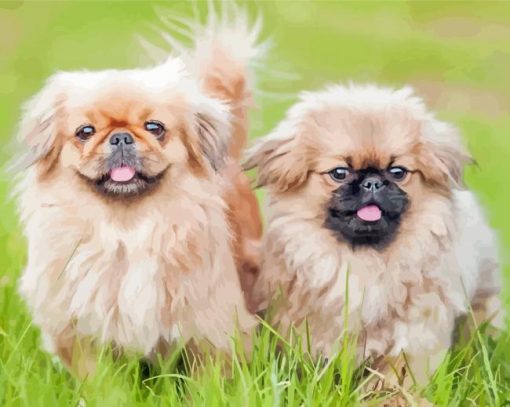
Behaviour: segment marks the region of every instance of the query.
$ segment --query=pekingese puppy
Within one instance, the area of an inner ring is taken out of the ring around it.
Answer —
[[[451,125],[436,119],[410,88],[391,89],[374,86],[330,86],[322,91],[304,93],[273,132],[260,140],[248,151],[246,168],[258,167],[258,184],[267,188],[269,197],[269,222],[263,245],[264,255],[262,269],[254,291],[261,309],[266,309],[273,299],[271,318],[283,335],[292,327],[304,334],[308,328],[313,355],[332,356],[342,335],[346,332],[358,334],[359,358],[369,357],[376,361],[386,360],[376,365],[382,372],[404,352],[416,376],[428,372],[429,363],[450,346],[456,318],[467,313],[471,305],[474,310],[486,311],[485,317],[489,319],[498,309],[498,266],[495,238],[474,195],[463,187],[463,168],[471,159],[456,129]]]
[[[258,269],[258,244],[261,228],[256,199],[236,162],[247,137],[247,109],[250,103],[249,65],[257,55],[257,26],[251,28],[243,14],[233,21],[212,19],[205,26],[196,28],[194,49],[184,49],[161,64],[145,69],[67,72],[59,72],[49,79],[43,89],[26,104],[20,128],[28,165],[19,188],[19,209],[28,243],[28,263],[20,281],[20,290],[41,330],[46,349],[59,355],[67,366],[86,371],[98,345],[111,344],[115,349],[135,351],[147,356],[170,350],[173,343],[182,342],[194,347],[202,344],[229,353],[231,336],[238,331],[248,339],[257,319],[248,310],[242,287],[247,291]]]

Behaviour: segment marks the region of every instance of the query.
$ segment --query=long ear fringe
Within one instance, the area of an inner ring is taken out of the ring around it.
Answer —
[[[466,165],[470,165],[476,163],[465,146],[457,128],[451,124],[432,119],[423,131],[424,142],[424,146],[432,162],[424,163],[426,165],[435,167],[436,173],[434,174],[436,180],[445,182],[452,188],[461,189],[465,189],[464,178],[464,169]],[[438,170],[441,175],[437,174]]]
[[[299,136],[298,130],[284,121],[273,133],[257,141],[255,145],[246,151],[246,158],[242,166],[246,170],[257,168],[258,172],[256,183],[257,187],[266,186],[278,192],[285,192],[299,187],[307,180],[309,166],[308,157],[305,151],[302,144],[298,142]]]
[[[219,100],[202,95],[196,95],[197,97],[192,100],[192,107],[195,117],[196,132],[200,148],[203,154],[207,159],[213,169],[217,171],[221,170],[228,155],[228,148],[231,140],[232,126],[231,114],[228,105]]]
[[[58,156],[57,145],[57,134],[55,122],[61,105],[58,100],[57,80],[58,74],[49,79],[43,89],[29,100],[22,108],[22,119],[17,133],[16,144],[13,148],[16,151],[7,166],[8,173],[16,173],[26,169],[41,161],[54,158]],[[51,166],[51,162],[47,162],[47,166]]]
[[[215,171],[220,170],[224,164],[224,159],[228,150],[228,137],[222,137],[220,133],[224,133],[230,131],[227,129],[218,130],[218,123],[213,124],[214,122],[211,116],[207,116],[200,113],[196,115],[197,125],[197,130],[200,140],[200,144],[202,152],[208,160]],[[223,127],[221,124],[219,128]]]

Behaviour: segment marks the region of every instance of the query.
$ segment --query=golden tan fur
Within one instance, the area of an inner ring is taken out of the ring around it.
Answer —
[[[234,235],[232,242],[237,268],[239,272],[241,284],[249,309],[254,312],[255,306],[251,298],[254,283],[259,271],[260,255],[260,240],[262,236],[262,222],[260,217],[258,203],[247,178],[240,168],[238,161],[245,146],[248,138],[248,108],[251,104],[252,98],[246,75],[247,67],[237,63],[226,64],[230,57],[220,48],[216,48],[211,51],[215,65],[203,73],[204,87],[208,93],[220,99],[230,101],[232,107],[233,125],[233,140],[229,147],[229,154],[231,158],[225,167],[223,173],[228,182],[224,197],[228,205],[229,224]]]
[[[20,290],[42,332],[46,348],[82,374],[88,371],[97,346],[106,343],[123,350],[133,350],[146,355],[167,351],[177,342],[207,343],[214,348],[229,353],[232,336],[238,328],[248,344],[256,320],[247,308],[238,273],[243,277],[247,263],[251,273],[258,269],[257,242],[261,233],[256,201],[236,163],[236,156],[229,158],[228,150],[245,142],[247,125],[245,112],[249,90],[244,79],[248,72],[247,62],[232,57],[236,69],[222,71],[221,82],[213,82],[207,75],[193,77],[183,60],[174,57],[153,68],[123,71],[59,73],[50,79],[43,90],[26,105],[20,133],[26,151],[23,163],[28,166],[19,187],[21,219],[28,242],[28,263],[21,279]],[[94,186],[109,150],[108,139],[112,133],[120,131],[132,134],[145,174],[160,179],[151,189],[139,195],[119,197],[105,195]],[[165,123],[166,135],[159,141],[142,127],[149,118]],[[84,123],[92,123],[98,131],[83,143],[73,133]],[[218,62],[214,58],[202,64],[202,74],[214,69]],[[237,212],[247,205],[251,208],[251,220]],[[231,85],[242,88],[234,94],[227,91]],[[247,40],[246,46],[255,46]]]
[[[496,242],[472,193],[457,189],[462,183],[463,167],[470,159],[456,130],[427,112],[421,100],[408,89],[394,90],[369,86],[351,86],[347,87],[335,86],[321,92],[304,93],[273,133],[258,141],[248,153],[247,168],[258,167],[258,183],[269,190],[269,221],[263,245],[263,266],[255,291],[260,309],[270,309],[271,320],[284,335],[292,326],[305,335],[305,320],[310,331],[312,354],[330,356],[337,351],[342,335],[348,331],[359,336],[359,359],[397,358],[402,351],[406,353],[417,378],[423,382],[444,350],[449,347],[456,317],[467,312],[471,302],[475,303],[482,294],[494,298],[499,290]],[[387,248],[355,247],[340,240],[324,226],[327,204],[337,185],[326,172],[338,166],[359,169],[370,167],[386,169],[391,164],[413,170],[400,185],[410,198],[410,206],[402,221],[396,237]],[[379,368],[386,373],[388,364],[381,363]]]

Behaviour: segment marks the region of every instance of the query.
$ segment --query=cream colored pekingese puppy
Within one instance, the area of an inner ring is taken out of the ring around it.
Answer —
[[[248,152],[247,168],[258,167],[258,184],[267,188],[269,196],[269,223],[263,246],[264,254],[262,269],[255,292],[261,310],[267,308],[273,298],[272,320],[284,335],[294,325],[299,333],[309,329],[312,353],[328,357],[334,354],[339,338],[347,331],[359,334],[359,358],[370,357],[377,361],[386,358],[378,367],[383,370],[404,351],[415,374],[427,373],[426,365],[450,346],[455,318],[467,313],[471,304],[475,310],[485,310],[487,319],[498,310],[498,266],[495,238],[473,193],[462,188],[463,168],[471,159],[454,127],[435,118],[410,88],[394,90],[380,86],[330,86],[322,91],[304,93],[273,132],[260,140]]]
[[[225,352],[230,350],[230,339],[237,329],[248,337],[257,320],[248,310],[241,285],[247,290],[258,268],[258,243],[261,227],[256,200],[236,161],[247,136],[247,109],[250,103],[249,65],[259,52],[256,44],[258,27],[251,28],[244,15],[232,20],[213,20],[195,31],[195,47],[168,58],[163,64],[146,69],[61,72],[50,78],[43,89],[25,105],[20,131],[28,166],[19,189],[19,209],[28,243],[28,263],[21,278],[20,290],[41,330],[46,348],[60,356],[66,365],[82,371],[93,358],[94,349],[100,344],[112,344],[116,349],[137,351],[145,355],[168,351],[172,343],[206,344]]]

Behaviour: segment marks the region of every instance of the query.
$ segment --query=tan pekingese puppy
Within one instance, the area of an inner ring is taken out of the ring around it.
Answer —
[[[171,56],[162,64],[147,69],[61,72],[50,78],[43,89],[25,107],[20,132],[29,164],[19,189],[21,217],[28,242],[28,263],[21,279],[20,290],[42,332],[46,348],[60,356],[66,365],[81,368],[93,358],[93,349],[102,344],[112,344],[116,349],[137,351],[145,355],[168,351],[173,343],[207,344],[228,354],[231,338],[237,330],[248,337],[257,319],[248,311],[241,284],[247,291],[258,268],[258,243],[262,229],[256,200],[236,161],[247,138],[247,109],[251,101],[249,65],[260,51],[256,45],[258,25],[251,27],[241,13],[235,20],[212,18],[205,26],[196,28],[194,49],[180,49],[179,55]]]
[[[471,160],[456,129],[428,112],[422,100],[408,88],[396,90],[372,86],[330,86],[323,91],[302,94],[299,102],[290,109],[286,118],[271,134],[259,140],[249,152],[246,168],[258,167],[258,185],[267,187],[269,196],[269,223],[263,246],[264,256],[261,274],[256,286],[259,308],[266,309],[273,298],[272,320],[284,335],[292,325],[302,334],[309,328],[313,355],[334,355],[339,338],[347,331],[359,335],[359,358],[370,357],[378,362],[385,356],[387,361],[376,366],[382,370],[404,351],[416,375],[428,372],[424,366],[450,346],[456,318],[468,312],[470,305],[476,310],[485,310],[487,319],[498,309],[498,265],[495,239],[473,194],[462,187],[464,165]]]

